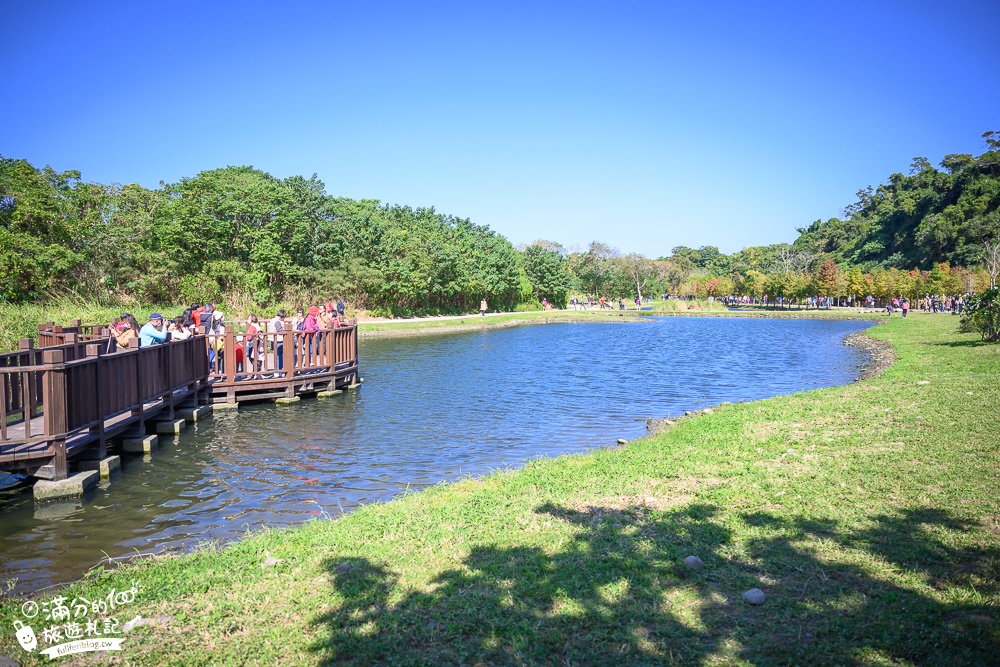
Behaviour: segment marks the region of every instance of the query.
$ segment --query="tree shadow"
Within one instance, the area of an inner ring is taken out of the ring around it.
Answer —
[[[983,347],[993,345],[997,345],[997,341],[974,340],[969,341],[942,341],[930,342],[926,344],[937,346],[944,346],[958,348]]]
[[[995,550],[954,545],[955,535],[973,528],[936,510],[913,510],[896,517],[878,516],[872,527],[854,532],[841,530],[835,522],[785,518],[765,513],[723,516],[718,507],[702,503],[661,511],[643,505],[566,507],[548,503],[535,509],[539,518],[566,522],[575,528],[573,537],[556,549],[531,546],[479,546],[420,590],[400,580],[400,575],[364,558],[332,559],[327,564],[340,605],[316,619],[327,639],[312,648],[326,664],[693,664],[707,661],[763,664],[994,664],[1000,650],[995,602],[1000,580],[1000,554]],[[741,601],[742,592],[756,586],[767,591],[768,601],[755,608]],[[699,573],[681,564],[690,553],[704,559]],[[904,572],[906,586],[883,574]],[[744,538],[734,541],[734,520]]]

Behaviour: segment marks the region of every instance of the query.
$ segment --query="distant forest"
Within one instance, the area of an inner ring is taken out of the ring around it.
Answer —
[[[984,154],[948,154],[936,169],[926,157],[914,158],[907,174],[893,173],[884,184],[860,190],[841,218],[814,221],[790,244],[749,247],[728,256],[712,246],[674,248],[670,256],[652,259],[595,241],[586,248],[570,248],[543,239],[520,249],[487,227],[437,211],[330,196],[316,176],[279,179],[248,166],[210,170],[159,188],[85,182],[79,172],[39,169],[24,160],[0,156],[0,300],[14,304],[68,293],[97,301],[160,303],[235,301],[263,305],[306,303],[341,294],[354,308],[380,314],[471,312],[486,297],[492,309],[534,308],[542,298],[562,306],[572,294],[631,299],[638,295],[667,293],[698,297],[735,294],[780,296],[945,293],[985,290],[996,281],[1000,255],[1000,132],[986,132]]]

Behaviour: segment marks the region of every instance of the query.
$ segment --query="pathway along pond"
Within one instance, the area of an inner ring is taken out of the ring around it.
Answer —
[[[17,579],[16,590],[23,593],[77,578],[103,557],[193,547],[202,542],[239,539],[248,529],[290,525],[319,517],[334,516],[363,504],[466,475],[522,464],[527,459],[614,445],[617,439],[643,436],[646,418],[674,415],[726,401],[744,401],[853,382],[868,357],[860,350],[842,345],[846,335],[871,325],[852,321],[704,318],[658,318],[639,322],[551,324],[424,337],[364,340],[361,344],[363,387],[328,400],[306,400],[293,407],[251,406],[198,423],[173,440],[164,438],[153,457],[123,457],[122,473],[82,501],[35,505],[26,486],[0,491],[0,583]]]

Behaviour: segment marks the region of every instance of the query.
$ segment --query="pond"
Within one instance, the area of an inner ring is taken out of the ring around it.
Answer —
[[[251,406],[195,424],[174,440],[163,437],[153,457],[123,456],[121,473],[82,501],[35,505],[26,485],[0,491],[0,583],[17,579],[15,591],[25,592],[76,579],[103,557],[187,548],[206,542],[239,539],[248,529],[286,525],[337,515],[363,504],[456,478],[519,465],[531,458],[612,446],[618,438],[634,439],[646,433],[645,420],[718,404],[756,399],[852,382],[867,358],[860,350],[842,345],[845,335],[870,326],[867,322],[675,317],[611,323],[564,323],[462,333],[361,341],[362,388],[325,400],[307,399],[291,407]]]

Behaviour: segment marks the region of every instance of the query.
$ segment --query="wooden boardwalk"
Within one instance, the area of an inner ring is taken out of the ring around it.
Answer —
[[[314,333],[291,330],[290,323],[284,332],[258,333],[249,336],[235,333],[232,326],[228,325],[224,336],[208,336],[210,346],[219,348],[218,353],[210,355],[210,394],[212,403],[230,403],[287,398],[324,391],[332,391],[357,383],[358,364],[357,325],[352,323],[340,327]]]
[[[354,324],[315,333],[288,330],[278,333],[238,334],[230,325],[224,334],[200,335],[184,340],[141,348],[116,349],[107,327],[83,327],[76,321],[72,327],[57,327],[48,323],[39,326],[39,348],[32,339],[21,339],[18,351],[0,355],[0,470],[25,473],[43,479],[64,480],[77,459],[104,459],[111,439],[143,435],[150,422],[173,419],[178,408],[197,408],[200,404],[285,399],[357,385],[358,379],[357,330]]]

